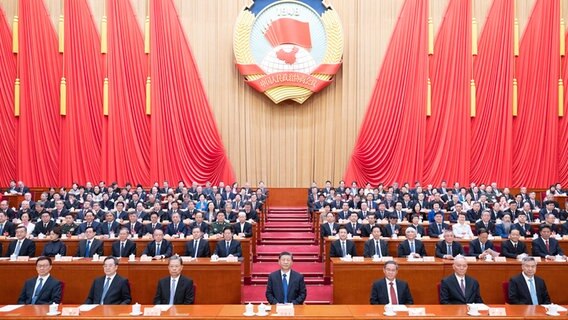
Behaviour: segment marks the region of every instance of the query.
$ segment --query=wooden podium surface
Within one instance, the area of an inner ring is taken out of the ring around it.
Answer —
[[[371,258],[366,258],[364,262],[345,262],[337,258],[332,258],[333,270],[333,304],[364,304],[369,303],[371,288],[374,281],[384,278],[383,268],[384,262],[373,262]],[[436,258],[434,262],[410,262],[403,258],[395,258],[400,267],[397,278],[408,282],[413,296],[414,302],[418,304],[435,304],[439,303],[437,286],[441,279],[453,273],[453,261]],[[494,304],[501,304],[505,303],[502,286],[502,282],[508,282],[511,277],[521,272],[521,262],[512,259],[505,262],[487,262],[483,261],[469,262],[467,274],[477,279],[480,283],[481,295],[485,303]],[[552,262],[544,261],[537,264],[537,275],[545,280],[552,302],[559,304],[568,304],[568,296],[565,292],[568,285],[568,277],[561,276],[568,270],[568,262]]]
[[[232,304],[241,302],[241,263],[216,261],[212,262],[207,258],[199,258],[190,262],[184,262],[183,274],[193,279],[196,286],[196,304]],[[95,262],[87,258],[81,258],[80,260],[69,262],[54,262],[50,275],[64,283],[63,304],[83,304],[87,296],[94,278],[104,276],[102,260]],[[128,262],[128,258],[122,258],[118,268],[118,274],[128,279],[131,287],[132,303],[151,304],[153,300],[159,279],[168,276],[167,260],[146,262]],[[19,262],[14,262],[3,260],[0,263],[0,274],[4,275],[2,283],[3,294],[0,295],[0,304],[16,304],[25,280],[37,276],[35,261]]]
[[[59,318],[72,319],[179,319],[217,319],[234,320],[251,318],[243,316],[245,305],[196,305],[188,306],[176,305],[162,313],[160,317],[152,316],[130,316],[132,306],[112,306],[106,305],[97,307],[89,311],[81,313],[80,316],[58,316]],[[390,319],[402,317],[410,319],[407,312],[398,312],[396,316],[387,317],[383,315],[384,306],[358,305],[303,305],[294,307],[295,317],[277,317],[281,319],[347,319]],[[490,305],[490,307],[500,307],[505,309],[507,316],[499,317],[490,317],[487,311],[481,311],[479,316],[475,319],[543,319],[550,318],[545,312],[545,308],[541,306],[509,305]],[[418,305],[410,307],[424,307],[428,319],[469,319],[474,318],[467,314],[467,305]],[[0,319],[55,319],[46,315],[49,306],[28,305],[7,313],[0,312]],[[568,319],[565,311],[554,319]],[[275,313],[275,306],[271,307],[268,318]],[[142,311],[146,307],[151,307],[151,305],[142,305]],[[72,307],[68,305],[63,307]]]

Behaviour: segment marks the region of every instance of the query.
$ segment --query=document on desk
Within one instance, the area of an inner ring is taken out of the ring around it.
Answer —
[[[479,303],[475,303],[471,304],[468,304],[468,306],[477,306],[477,309],[480,311],[487,311],[489,310],[489,306],[485,305],[487,304]]]
[[[23,306],[24,305],[6,305],[0,308],[0,312],[9,312],[17,309]]]
[[[395,312],[408,312],[408,307],[405,305],[392,305],[394,313]]]
[[[157,304],[159,305],[155,305],[154,308],[158,308],[163,312],[164,312],[168,311],[171,307],[173,305]]]
[[[79,310],[82,312],[86,312],[91,310],[100,305],[98,304],[84,304],[79,306]]]

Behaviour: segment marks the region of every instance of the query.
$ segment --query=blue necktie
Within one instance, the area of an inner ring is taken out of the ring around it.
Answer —
[[[170,294],[169,305],[173,305],[174,304],[175,288],[176,290],[175,281],[177,280],[173,279],[172,279],[170,291]]]
[[[104,285],[103,290],[101,297],[100,303],[101,305],[104,304],[104,299],[108,291],[110,284],[111,278],[109,277],[107,277]]]
[[[89,257],[90,249],[91,245],[91,241],[89,241],[91,240],[87,241],[85,253],[85,257]]]
[[[528,279],[530,286],[529,286],[532,303],[534,305],[538,305],[538,300],[534,283],[534,278],[529,278],[531,279]]]
[[[415,253],[415,251],[414,242],[412,242],[411,241],[410,246],[411,253]]]
[[[284,298],[283,303],[287,303],[288,293],[288,285],[287,276],[288,275],[284,274],[282,276],[282,282],[283,292]]]
[[[35,304],[38,298],[43,286],[43,278],[39,278],[39,283],[34,292],[32,299],[31,304]]]

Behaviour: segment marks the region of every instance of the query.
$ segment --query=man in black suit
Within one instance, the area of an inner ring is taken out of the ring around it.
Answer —
[[[116,221],[113,213],[108,211],[105,215],[105,221],[100,223],[100,233],[103,235],[118,235],[119,231],[121,228],[120,224]]]
[[[307,291],[303,275],[291,269],[293,262],[293,257],[291,253],[287,252],[282,252],[279,256],[278,263],[281,269],[271,273],[269,276],[265,295],[269,304],[273,304],[282,303],[303,304],[306,298]]]
[[[459,304],[484,303],[480,294],[480,287],[478,281],[471,277],[466,275],[468,266],[464,257],[456,257],[453,264],[454,274],[442,279],[440,289],[440,304]]]
[[[428,235],[431,237],[435,238],[444,233],[445,230],[451,230],[451,227],[447,224],[443,222],[443,216],[442,212],[436,212],[436,213],[434,217],[434,222],[429,223],[428,231]]]
[[[247,216],[245,212],[239,212],[238,215],[237,221],[233,226],[233,233],[240,237],[244,238],[248,238],[252,237],[252,224],[246,221],[247,220]]]
[[[495,225],[491,220],[491,212],[488,210],[486,210],[482,212],[481,216],[481,220],[476,223],[475,224],[475,234],[480,234],[478,233],[480,229],[484,229],[489,233],[487,234],[495,235]]]
[[[202,238],[203,233],[201,231],[200,227],[195,226],[192,230],[193,239],[186,243],[186,247],[185,256],[189,256],[194,258],[203,257],[210,257],[210,249],[208,241]]]
[[[509,303],[514,304],[536,305],[547,304],[551,303],[545,282],[542,278],[535,276],[537,268],[537,263],[533,257],[524,257],[522,260],[522,273],[509,279],[509,286],[508,291]]]
[[[390,256],[387,243],[385,240],[381,240],[381,230],[380,226],[376,225],[372,227],[371,236],[369,240],[365,242],[364,249],[364,257],[369,257],[378,256],[376,257]]]
[[[194,222],[190,224],[189,228],[192,230],[196,227],[199,227],[202,233],[204,234],[208,234],[209,232],[209,225],[202,220],[204,220],[203,215],[203,213],[199,212],[198,211],[195,215],[195,220]]]
[[[155,229],[162,229],[162,226],[160,222],[159,224],[159,216],[158,212],[152,212],[150,215],[150,223],[143,225],[142,232],[141,230],[140,235],[144,236],[145,235],[153,235]]]
[[[93,282],[87,298],[85,304],[106,304],[111,305],[130,304],[131,300],[130,287],[128,280],[117,274],[117,272],[119,261],[117,258],[109,256],[104,259],[103,266],[105,276],[100,277],[95,279]]]
[[[333,212],[328,212],[326,216],[326,223],[322,223],[320,226],[320,235],[322,239],[326,238],[330,236],[334,236],[336,235],[339,228],[339,224],[335,223],[335,216]]]
[[[371,237],[372,233],[372,228],[379,225],[376,222],[376,215],[373,213],[371,213],[367,215],[367,222],[369,223],[364,223],[361,228],[361,237]]]
[[[467,212],[467,220],[471,222],[469,223],[473,223],[475,222],[481,218],[481,207],[480,203],[476,201],[476,202],[473,203],[472,207],[473,208],[468,211]]]
[[[174,255],[168,259],[168,268],[170,276],[160,279],[157,285],[157,290],[154,299],[154,304],[172,305],[193,304],[194,300],[193,280],[182,275],[183,265],[183,261],[178,255]]]
[[[525,213],[521,211],[521,212],[518,213],[517,218],[518,222],[513,225],[512,228],[519,230],[520,234],[525,237],[529,237],[533,235],[532,231],[532,227],[531,225],[527,223],[526,218],[527,218]]]
[[[153,235],[153,241],[149,243],[144,250],[142,256],[149,256],[156,260],[167,258],[171,256],[173,251],[171,243],[164,239],[164,233],[162,229],[155,229]]]
[[[463,246],[458,242],[454,241],[454,233],[450,230],[446,230],[444,233],[444,239],[440,241],[436,244],[436,254],[435,252],[436,257],[446,259],[453,259],[458,255],[464,255]]]
[[[358,219],[359,219],[358,213],[353,211],[349,216],[349,220],[345,225],[347,232],[353,236],[360,236],[361,232],[362,224],[358,223]]]
[[[84,232],[86,239],[80,240],[75,256],[78,257],[93,257],[94,254],[103,255],[103,242],[100,240],[95,238],[96,233],[92,226],[86,228],[85,232]]]
[[[540,237],[532,241],[532,255],[541,257],[550,260],[554,260],[556,255],[564,256],[564,252],[560,247],[558,242],[555,238],[551,237],[551,226],[547,224],[540,225]]]
[[[228,226],[223,229],[223,239],[217,242],[214,254],[220,257],[226,257],[231,256],[242,257],[242,249],[241,244],[238,240],[234,240],[233,237],[232,227]]]
[[[517,259],[519,255],[527,255],[527,248],[523,241],[519,241],[520,235],[519,230],[513,229],[510,232],[510,233],[507,241],[503,241],[501,247],[501,252],[504,257],[510,258]]]
[[[427,255],[425,248],[422,242],[416,239],[417,234],[416,230],[412,227],[408,227],[405,231],[406,239],[399,244],[398,249],[398,257],[408,257],[419,258]]]
[[[372,288],[370,299],[370,304],[375,305],[379,304],[380,305],[390,304],[397,305],[413,304],[413,299],[407,282],[397,279],[396,278],[399,266],[395,261],[387,261],[384,265],[383,270],[385,278],[375,281]]]
[[[482,228],[478,230],[478,238],[470,241],[469,246],[469,253],[468,251],[469,256],[474,256],[480,259],[485,259],[486,256],[489,255],[493,256],[498,254],[494,249],[492,241],[488,240],[488,231]]]
[[[36,268],[38,276],[27,280],[25,283],[17,302],[19,304],[51,304],[55,303],[57,304],[61,303],[62,290],[60,281],[50,276],[50,272],[52,267],[52,262],[50,258],[42,256],[36,260]]]
[[[121,228],[119,232],[118,231],[118,236],[119,240],[115,241],[112,245],[112,256],[117,257],[128,257],[132,254],[136,255],[136,243],[128,239],[129,231],[127,228]]]
[[[48,235],[55,226],[55,222],[51,220],[51,215],[47,212],[43,212],[41,215],[41,221],[37,222],[34,229],[32,233],[34,237],[38,237],[40,235],[38,234]]]
[[[385,225],[383,229],[385,238],[386,237],[393,237],[393,235],[397,235],[401,232],[401,228],[399,224],[397,223],[398,219],[396,215],[392,212],[388,218],[389,222],[389,223]]]
[[[0,236],[13,237],[15,236],[15,225],[11,222],[8,220],[8,216],[4,212],[0,211]]]
[[[339,239],[331,243],[330,253],[330,257],[345,257],[346,255],[355,256],[357,255],[355,245],[352,240],[347,240],[347,231],[345,226],[340,226],[338,233]]]
[[[27,256],[31,257],[35,256],[35,252],[36,248],[35,243],[31,240],[26,238],[27,234],[27,230],[25,226],[21,225],[16,228],[15,234],[17,238],[9,243],[8,249],[5,256],[9,257],[13,255],[18,256]]]

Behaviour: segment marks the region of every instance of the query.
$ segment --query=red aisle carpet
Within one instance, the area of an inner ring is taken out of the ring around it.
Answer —
[[[312,224],[309,220],[306,208],[270,208],[267,214],[267,220],[265,224],[265,228],[261,233],[260,240],[252,269],[252,284],[243,286],[242,303],[255,303],[266,302],[265,293],[267,280],[269,273],[278,269],[277,259],[280,252],[289,250],[294,256],[294,262],[293,269],[304,274],[308,293],[306,303],[311,304],[327,304],[331,303],[333,293],[331,285],[324,285],[323,273],[324,267],[319,254],[319,247],[315,240],[319,233],[314,233]]]

